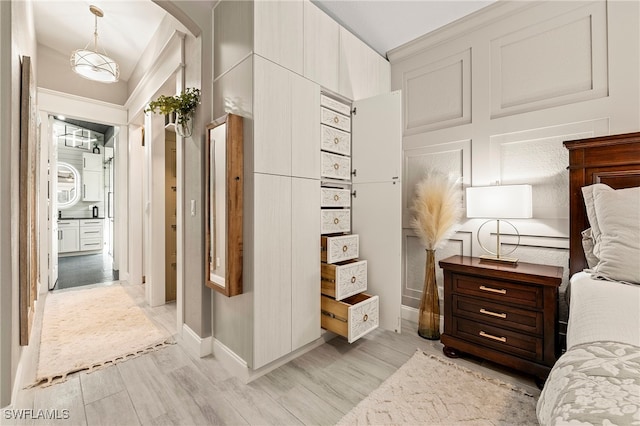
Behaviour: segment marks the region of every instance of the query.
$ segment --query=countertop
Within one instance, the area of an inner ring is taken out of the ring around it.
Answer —
[[[60,218],[56,219],[59,221],[70,220],[85,220],[90,219],[88,220],[95,219],[106,219],[103,217],[62,217],[64,218]]]

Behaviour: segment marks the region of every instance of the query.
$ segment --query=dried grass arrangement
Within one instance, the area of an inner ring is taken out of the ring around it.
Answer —
[[[462,190],[459,180],[433,169],[429,169],[416,188],[416,194],[412,209],[415,215],[412,221],[412,226],[426,247],[426,260],[425,279],[419,314],[418,333],[421,337],[433,340],[439,339],[440,335],[439,330],[440,315],[438,294],[435,276],[435,250],[443,247],[448,239],[456,232],[463,214],[462,199]]]

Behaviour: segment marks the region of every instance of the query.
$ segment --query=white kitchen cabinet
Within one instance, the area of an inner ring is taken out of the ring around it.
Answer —
[[[83,161],[83,171],[94,171],[103,172],[103,158],[101,154],[87,153],[82,153]]]
[[[340,28],[339,24],[311,2],[304,2],[304,76],[318,83],[325,88],[337,92],[339,89],[338,78],[339,66],[339,46]]]
[[[320,125],[318,121],[320,89],[318,85],[286,69],[256,55],[254,65],[255,69],[254,78],[255,93],[254,98],[254,172],[311,178],[317,178],[320,166],[319,155],[319,139]]]
[[[320,299],[318,295],[318,289],[321,278],[318,263],[320,256],[320,180],[292,178],[292,223],[292,249],[291,256],[292,260],[291,281],[292,307],[292,350],[296,350],[320,337]]]
[[[254,13],[254,52],[259,55],[281,65],[286,68],[299,74],[303,74],[303,2],[286,0],[272,0],[268,1],[253,1]]]
[[[101,172],[91,171],[83,171],[82,192],[82,201],[104,201],[103,176]]]
[[[57,225],[58,227],[58,253],[74,252],[79,251],[80,247],[79,241],[80,241],[79,235],[80,229],[78,220],[67,220],[61,221],[59,220]]]
[[[104,244],[103,231],[104,224],[103,219],[83,219],[79,220],[80,238],[80,251],[87,251],[102,250]]]

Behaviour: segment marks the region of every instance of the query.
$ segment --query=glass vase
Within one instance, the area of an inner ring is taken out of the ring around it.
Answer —
[[[439,301],[435,271],[435,250],[426,249],[426,262],[424,286],[419,310],[418,333],[421,337],[431,340],[436,340],[440,338],[440,318]]]
[[[179,117],[175,126],[177,134],[185,138],[190,137],[192,134],[193,127],[192,124],[192,115],[188,115],[183,117]]]

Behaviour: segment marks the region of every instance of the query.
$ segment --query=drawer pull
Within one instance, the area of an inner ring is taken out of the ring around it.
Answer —
[[[357,280],[356,276],[352,276],[351,281],[351,283],[355,283]]]
[[[507,339],[506,337],[500,337],[489,334],[484,332],[485,331],[480,331],[479,334],[480,336],[494,340],[504,343],[506,343]]]
[[[342,249],[343,252],[347,252],[348,250],[348,246],[346,245],[344,245]]]
[[[479,288],[481,290],[490,292],[495,293],[502,294],[506,294],[508,290],[504,289],[497,289],[480,285]]]
[[[368,315],[366,314],[364,314],[363,318],[363,322],[366,322],[368,319]]]
[[[337,138],[334,138],[334,144],[337,144],[335,145],[339,144],[340,141],[339,138],[335,137]]]
[[[340,119],[339,121],[339,117],[335,116],[333,120],[335,124],[336,123],[339,123]]]
[[[340,166],[339,165],[338,163],[334,163],[333,167],[334,167],[335,170],[338,170]]]
[[[339,218],[334,218],[334,222],[333,220],[334,224],[336,224],[336,226],[339,222]]]
[[[334,200],[337,201],[339,201],[340,198],[338,194],[335,194],[334,196]]]
[[[505,319],[507,316],[507,314],[505,313],[498,313],[486,310],[484,308],[480,308],[480,313],[496,317]]]

